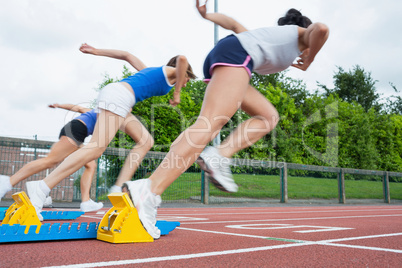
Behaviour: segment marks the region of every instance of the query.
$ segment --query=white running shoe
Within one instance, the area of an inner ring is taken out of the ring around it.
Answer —
[[[52,200],[51,196],[48,196],[48,198],[47,196],[43,205],[43,207],[51,208],[53,207],[52,204]]]
[[[99,202],[94,202],[91,198],[90,200],[83,202],[80,205],[80,210],[84,212],[89,212],[96,211],[102,208],[103,208],[103,203]]]
[[[238,186],[234,181],[231,172],[230,167],[231,163],[231,159],[224,157],[220,155],[217,148],[213,147],[206,147],[197,160],[197,162],[200,166],[209,176],[212,183],[220,190],[226,192],[238,192]]]
[[[44,204],[46,200],[46,194],[41,190],[40,185],[39,185],[41,181],[31,181],[26,183],[27,193],[29,197],[31,202],[35,209],[37,214],[40,221],[43,221],[43,217],[41,214],[42,209]]]
[[[117,186],[118,185],[113,185],[109,190],[109,194],[112,193],[121,193],[122,191],[121,187]]]
[[[123,184],[123,188],[127,188],[130,196],[135,206],[138,211],[139,218],[147,232],[155,239],[158,239],[160,236],[160,230],[156,227],[156,223],[157,209],[160,205],[162,201],[160,196],[152,193],[150,189],[151,185],[151,181],[148,179],[141,179],[134,181],[129,181]]]
[[[0,175],[0,201],[6,194],[8,192],[12,190],[12,186],[10,182],[10,176]]]

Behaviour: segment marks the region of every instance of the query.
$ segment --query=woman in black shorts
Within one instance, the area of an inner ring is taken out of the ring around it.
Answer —
[[[77,105],[69,104],[54,104],[48,106],[51,108],[59,108],[82,114],[80,115],[65,125],[61,130],[59,137],[59,141],[53,144],[48,155],[47,156],[28,163],[21,168],[20,170],[10,177],[4,176],[0,176],[1,185],[0,186],[0,200],[13,186],[31,176],[42,171],[53,167],[61,162],[72,153],[81,147],[86,137],[92,134],[97,117],[97,115],[94,110]],[[90,199],[90,188],[96,169],[96,161],[94,160],[84,165],[85,169],[81,177],[81,199],[82,201],[80,207],[82,211],[87,212],[99,210],[104,206],[102,202],[97,203]],[[52,201],[51,201],[50,195],[46,201],[46,205],[50,205]]]

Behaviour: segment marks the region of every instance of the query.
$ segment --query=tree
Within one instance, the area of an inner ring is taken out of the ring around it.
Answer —
[[[365,72],[365,70],[358,65],[354,66],[352,71],[347,72],[342,69],[344,68],[338,67],[338,72],[334,76],[334,83],[335,87],[334,89],[330,89],[323,85],[319,85],[325,90],[325,95],[328,96],[331,94],[336,94],[343,100],[347,102],[351,103],[355,102],[359,104],[367,111],[373,108],[378,111],[380,110],[381,106],[379,103],[379,99],[380,95],[376,91],[375,84],[378,80],[373,80],[370,72]]]
[[[288,96],[294,99],[294,103],[298,106],[304,103],[304,102],[310,95],[305,85],[302,80],[297,80],[286,76],[286,71],[267,75],[262,75],[255,73],[252,74],[252,78],[250,84],[256,88],[259,88],[261,85],[266,87],[271,85],[274,87],[278,87],[282,89]]]
[[[264,76],[254,74],[250,83],[268,99],[277,109],[281,118],[276,128],[253,145],[237,153],[234,157],[315,165],[324,165],[375,170],[402,171],[402,115],[396,110],[402,102],[400,97],[392,95],[394,105],[388,107],[388,113],[377,113],[378,97],[374,87],[375,81],[361,68],[357,66],[353,72],[345,73],[341,67],[335,76],[336,86],[333,90],[326,89],[328,94],[308,93],[302,82],[285,76],[284,73]],[[168,101],[172,96],[172,91],[168,95],[149,98],[135,105],[132,113],[139,118],[154,137],[155,144],[152,150],[166,152],[180,133],[194,122],[199,114],[207,84],[199,80],[192,80],[182,89],[181,102],[176,108],[170,106]],[[124,157],[105,155],[104,159],[108,170],[108,177],[112,178],[108,184],[112,184],[124,161]],[[226,138],[232,130],[249,117],[244,111],[238,110],[221,131],[222,139]],[[128,135],[119,132],[109,146],[114,147],[131,149],[135,144]],[[135,176],[144,178],[144,172],[152,172],[159,162],[141,166]],[[372,95],[370,108],[361,105],[364,90]],[[121,79],[112,79],[106,75],[100,87]],[[247,167],[233,167],[233,172],[246,172]],[[125,77],[132,74],[125,68],[121,76]],[[320,178],[331,173],[316,173]],[[268,172],[277,172],[276,168]],[[336,126],[336,131],[329,131]],[[305,172],[300,170],[297,174]]]
[[[389,114],[397,114],[402,115],[402,97],[399,95],[393,95],[389,97],[388,97],[385,105],[385,109],[383,110]],[[399,91],[391,82],[391,85],[395,91],[397,93],[401,93],[400,89]]]

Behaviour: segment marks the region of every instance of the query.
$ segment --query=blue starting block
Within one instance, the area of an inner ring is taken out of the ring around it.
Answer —
[[[44,220],[72,220],[76,219],[82,215],[86,213],[85,212],[79,211],[42,211],[41,214],[42,215]]]
[[[85,212],[79,211],[42,211],[41,214],[43,216],[43,220],[72,220],[76,219],[82,215],[86,213]],[[0,210],[0,221],[2,221],[4,219],[6,211],[9,208],[5,208],[3,211],[1,207]]]
[[[129,198],[127,193],[121,193],[111,194],[108,196],[114,206],[109,210],[100,223],[76,223],[51,223],[42,224],[39,220],[35,210],[25,192],[20,192],[12,195],[15,202],[5,213],[3,222],[0,226],[0,243],[22,242],[35,241],[70,240],[83,239],[96,239],[114,243],[152,242],[153,238],[148,234],[142,225],[138,217],[137,211]],[[43,211],[42,215],[44,219],[52,220],[61,219],[74,219],[85,213],[77,211]],[[161,235],[167,235],[178,226],[180,226],[180,222],[157,221],[155,226],[161,230]],[[99,237],[103,235],[107,238]]]
[[[0,226],[0,243],[28,242],[35,241],[45,241],[68,240],[91,239],[96,239],[99,223],[92,222],[90,223],[82,222],[84,223],[52,223],[54,224],[47,223],[42,225],[38,233],[36,233],[37,225],[28,226],[16,224],[12,225],[4,224]],[[177,227],[180,226],[180,222],[157,221],[156,225],[161,231],[161,235],[167,235]],[[25,233],[27,228],[29,228],[28,232]]]
[[[161,230],[161,235],[167,235],[177,227],[180,226],[180,222],[176,222],[162,221],[157,221],[156,223],[156,227]]]
[[[56,223],[52,224],[48,223],[42,225],[38,233],[36,233],[37,225],[28,226],[16,224],[12,225],[4,224],[0,226],[0,243],[20,242],[37,241],[62,240],[89,239],[96,238],[97,232],[97,223],[92,222],[87,228],[87,223],[71,223],[71,227],[69,223],[62,223],[64,224]],[[28,227],[29,229],[27,233],[25,232]]]

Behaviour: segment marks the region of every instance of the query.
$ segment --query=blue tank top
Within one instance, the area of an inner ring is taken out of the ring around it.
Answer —
[[[152,67],[146,68],[129,77],[122,80],[119,82],[125,82],[129,84],[133,89],[135,95],[136,103],[148,98],[155,96],[159,96],[166,95],[170,90],[174,86],[169,84],[165,71],[166,65],[161,67]]]
[[[75,118],[73,119],[78,119],[82,121],[86,125],[87,129],[87,134],[88,136],[93,134],[93,133],[97,118],[97,113],[94,111],[96,110],[92,110],[82,114]]]

